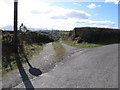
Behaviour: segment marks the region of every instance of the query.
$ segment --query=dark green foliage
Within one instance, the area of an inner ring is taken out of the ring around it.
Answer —
[[[6,32],[8,33],[3,33],[2,36],[2,64],[3,68],[5,68],[9,66],[10,65],[11,67],[11,61],[15,58],[11,57],[14,55],[14,47],[13,38],[13,34]]]
[[[29,55],[28,51],[26,51],[28,48],[29,50],[30,48],[29,53],[30,51],[31,50],[31,52],[35,50],[32,50],[33,49],[28,46],[35,44],[40,45],[42,45],[46,43],[51,42],[54,40],[52,39],[47,35],[46,34],[42,34],[39,32],[35,32],[29,31],[27,32],[18,32],[18,46],[19,56],[20,60],[23,60],[22,62],[24,62],[22,54],[24,54],[22,53],[26,54],[28,57]],[[13,43],[14,39],[13,41],[14,37],[13,36],[13,31],[3,31],[2,34],[2,68],[4,69],[10,67],[12,70],[12,64],[16,64],[14,63],[12,62],[15,62],[14,42]],[[29,47],[25,50],[24,47],[27,47],[25,46]]]
[[[54,41],[53,40],[53,39],[49,37],[49,36],[45,34],[41,34],[40,32],[34,32],[31,31],[27,32],[19,32],[18,35],[19,40],[23,40],[26,44],[31,44],[35,43],[38,44],[42,44],[50,42]]]

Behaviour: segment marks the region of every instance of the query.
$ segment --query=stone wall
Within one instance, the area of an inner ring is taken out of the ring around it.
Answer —
[[[103,28],[89,27],[76,27],[78,28],[74,28],[74,30],[70,32],[69,36],[73,38],[73,39],[78,38],[79,38],[78,42],[88,42],[92,43],[105,42],[111,42],[109,43],[117,42],[115,43],[120,42],[120,29],[115,29]]]

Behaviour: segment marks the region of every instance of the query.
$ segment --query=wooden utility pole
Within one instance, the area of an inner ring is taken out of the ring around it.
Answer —
[[[14,0],[14,47],[16,55],[18,52],[18,44],[17,31],[17,21],[18,23],[17,19],[18,17],[17,16],[18,10],[17,12],[18,6],[18,0]]]

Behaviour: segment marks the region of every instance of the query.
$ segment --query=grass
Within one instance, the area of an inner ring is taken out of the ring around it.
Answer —
[[[26,55],[29,61],[32,57],[32,56],[38,54],[40,50],[41,51],[42,50],[44,45],[42,46],[35,44],[31,44],[33,45],[25,45],[24,47],[24,51],[26,52],[24,52]],[[10,66],[8,66],[8,67],[0,70],[0,74],[2,71],[3,74],[11,70]],[[26,63],[26,61],[22,54],[19,54],[19,59],[20,59],[22,63]],[[12,69],[13,69],[17,68],[17,64],[15,59],[14,61],[11,62]]]
[[[59,31],[59,34],[63,34],[68,35],[69,33],[69,31]]]
[[[28,45],[24,46],[25,52],[25,53],[30,60],[32,56],[38,54],[41,49],[42,51],[43,47],[43,46],[35,44],[31,44],[33,45]]]
[[[62,60],[65,54],[65,49],[64,48],[58,40],[57,42],[53,42],[52,44],[56,53],[56,58],[59,58],[57,59]]]
[[[76,41],[68,40],[64,40],[66,41],[61,41],[64,43],[68,45],[73,46],[79,48],[84,48],[97,47],[102,45],[100,44],[88,43],[87,42],[77,43]]]

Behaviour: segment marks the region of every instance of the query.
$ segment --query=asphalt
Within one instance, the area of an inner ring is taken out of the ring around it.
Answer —
[[[48,72],[43,74],[40,76],[30,80],[34,88],[117,88],[118,86],[118,44],[111,44],[113,45],[109,45],[98,47],[92,48],[85,50],[79,50],[76,52],[75,52],[70,56],[56,65],[55,68]],[[22,83],[15,87],[16,88],[25,88],[24,84]],[[26,82],[27,84],[30,82]]]

